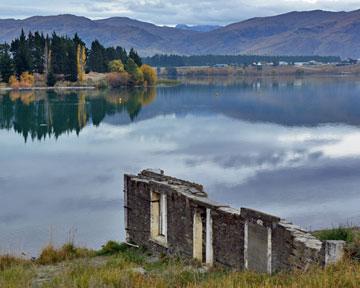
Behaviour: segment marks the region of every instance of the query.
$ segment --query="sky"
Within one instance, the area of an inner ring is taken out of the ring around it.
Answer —
[[[360,0],[244,0],[181,0],[77,0],[64,0],[60,1],[48,0],[0,0],[0,18],[14,18],[21,19],[36,15],[46,15],[73,14],[94,19],[99,19],[117,16],[123,16],[132,18],[161,25],[187,24],[191,25],[200,24],[213,24],[224,25],[254,17],[275,15],[295,10],[311,10],[320,9],[334,11],[347,11],[360,9]]]

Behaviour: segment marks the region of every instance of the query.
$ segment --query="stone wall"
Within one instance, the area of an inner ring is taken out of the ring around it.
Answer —
[[[209,200],[201,185],[163,175],[163,172],[157,172],[146,170],[138,175],[124,175],[125,224],[128,241],[144,246],[154,253],[164,253],[192,258],[196,253],[198,259],[209,264],[221,265],[241,270],[246,269],[271,273],[283,270],[296,269],[306,270],[311,264],[324,265],[338,261],[342,256],[344,245],[343,241],[331,241],[323,242],[296,226],[277,217],[247,208],[235,209],[213,202]],[[151,218],[152,191],[166,196],[166,219],[167,233],[165,242],[157,241],[150,232],[152,225]],[[194,226],[194,213],[198,213],[195,218],[198,224]],[[194,237],[201,240],[194,246]]]
[[[212,210],[211,214],[213,221],[213,250],[215,263],[226,266],[235,268],[241,270],[244,268],[244,222],[239,210],[226,208],[220,208],[216,210]]]

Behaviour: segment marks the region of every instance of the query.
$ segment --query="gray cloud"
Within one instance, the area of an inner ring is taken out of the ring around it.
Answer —
[[[225,2],[214,0],[202,0],[194,1],[186,0],[182,1],[170,0],[99,0],[92,1],[82,0],[66,0],[59,2],[49,4],[49,1],[39,0],[28,1],[22,0],[17,0],[10,4],[0,3],[0,17],[4,18],[9,17],[22,18],[35,15],[44,15],[64,13],[69,13],[86,16],[92,18],[103,18],[115,16],[126,16],[163,25],[173,25],[178,23],[197,24],[227,24],[253,17],[274,15],[294,10],[306,10],[321,9],[335,11],[348,10],[354,10],[360,8],[358,1],[352,0],[280,0],[276,1],[256,0],[251,1],[241,0],[230,0]]]

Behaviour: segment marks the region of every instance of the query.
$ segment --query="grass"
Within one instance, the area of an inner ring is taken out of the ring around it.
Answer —
[[[355,228],[347,227],[340,226],[336,228],[323,230],[314,232],[313,234],[318,238],[323,241],[326,240],[341,240],[345,241],[349,243],[353,241],[355,232],[354,229]]]
[[[49,244],[41,251],[40,255],[36,261],[39,265],[53,264],[68,260],[72,260],[78,258],[92,257],[97,253],[93,251],[85,248],[81,248],[75,247],[73,243],[68,243],[63,245],[63,246],[59,248],[55,248],[53,245]]]
[[[360,261],[360,229],[358,228],[342,226],[336,227],[338,228],[329,229],[313,232],[314,236],[318,238],[323,241],[326,240],[342,240],[346,242],[346,246],[345,251],[349,258],[355,260]]]
[[[168,257],[164,256],[156,257],[149,254],[145,249],[132,247],[109,240],[99,251],[95,251],[76,247],[72,244],[67,244],[59,248],[49,245],[42,250],[38,259],[32,261],[7,255],[0,257],[0,287],[10,288],[15,287],[42,287],[46,288],[65,287],[73,288],[110,287],[130,287],[157,288],[177,287],[198,288],[233,287],[265,288],[272,287],[286,288],[321,287],[327,288],[344,287],[360,287],[360,261],[355,261],[356,257],[346,257],[342,262],[323,269],[319,267],[312,267],[306,272],[299,271],[287,272],[271,275],[246,272],[235,272],[227,269],[215,268],[208,270],[204,269],[199,263],[192,260],[186,260],[176,257]],[[350,228],[339,228],[315,232],[313,233],[324,239],[346,239],[348,246],[355,245],[360,252],[358,244],[358,230]]]

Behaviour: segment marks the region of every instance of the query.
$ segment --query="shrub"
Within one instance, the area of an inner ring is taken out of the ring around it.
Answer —
[[[157,75],[155,71],[151,66],[145,64],[140,67],[142,68],[140,68],[143,74],[144,81],[145,81],[147,85],[154,85],[157,81]]]
[[[51,87],[55,86],[56,82],[56,78],[53,72],[49,72],[51,73],[48,73],[47,78],[47,86]]]
[[[341,240],[345,241],[349,243],[352,242],[353,238],[353,232],[351,228],[340,227],[332,229],[319,231],[314,233],[316,237],[323,241],[328,240]]]
[[[15,89],[19,89],[20,87],[20,83],[16,76],[15,75],[11,75],[13,76],[10,76],[9,80],[9,84],[11,88]]]
[[[104,245],[102,245],[102,248],[96,253],[99,255],[111,255],[126,251],[128,248],[128,246],[126,244],[122,243],[121,244],[115,241],[109,241]]]
[[[109,63],[109,71],[112,72],[116,72],[121,73],[119,72],[124,72],[124,66],[121,60],[114,60],[110,62]]]
[[[126,72],[119,73],[115,72],[114,72],[107,74],[107,80],[111,88],[119,88],[125,86],[127,86],[129,81],[129,74]]]
[[[34,85],[35,79],[33,75],[28,72],[23,72],[20,76],[20,86],[26,88],[32,87]]]
[[[53,264],[67,260],[84,257],[94,256],[94,252],[85,248],[79,248],[75,247],[72,243],[66,243],[68,244],[64,244],[61,248],[57,249],[54,246],[50,244],[48,245],[42,250],[40,255],[38,259],[37,258],[37,263],[44,265],[49,264]]]

